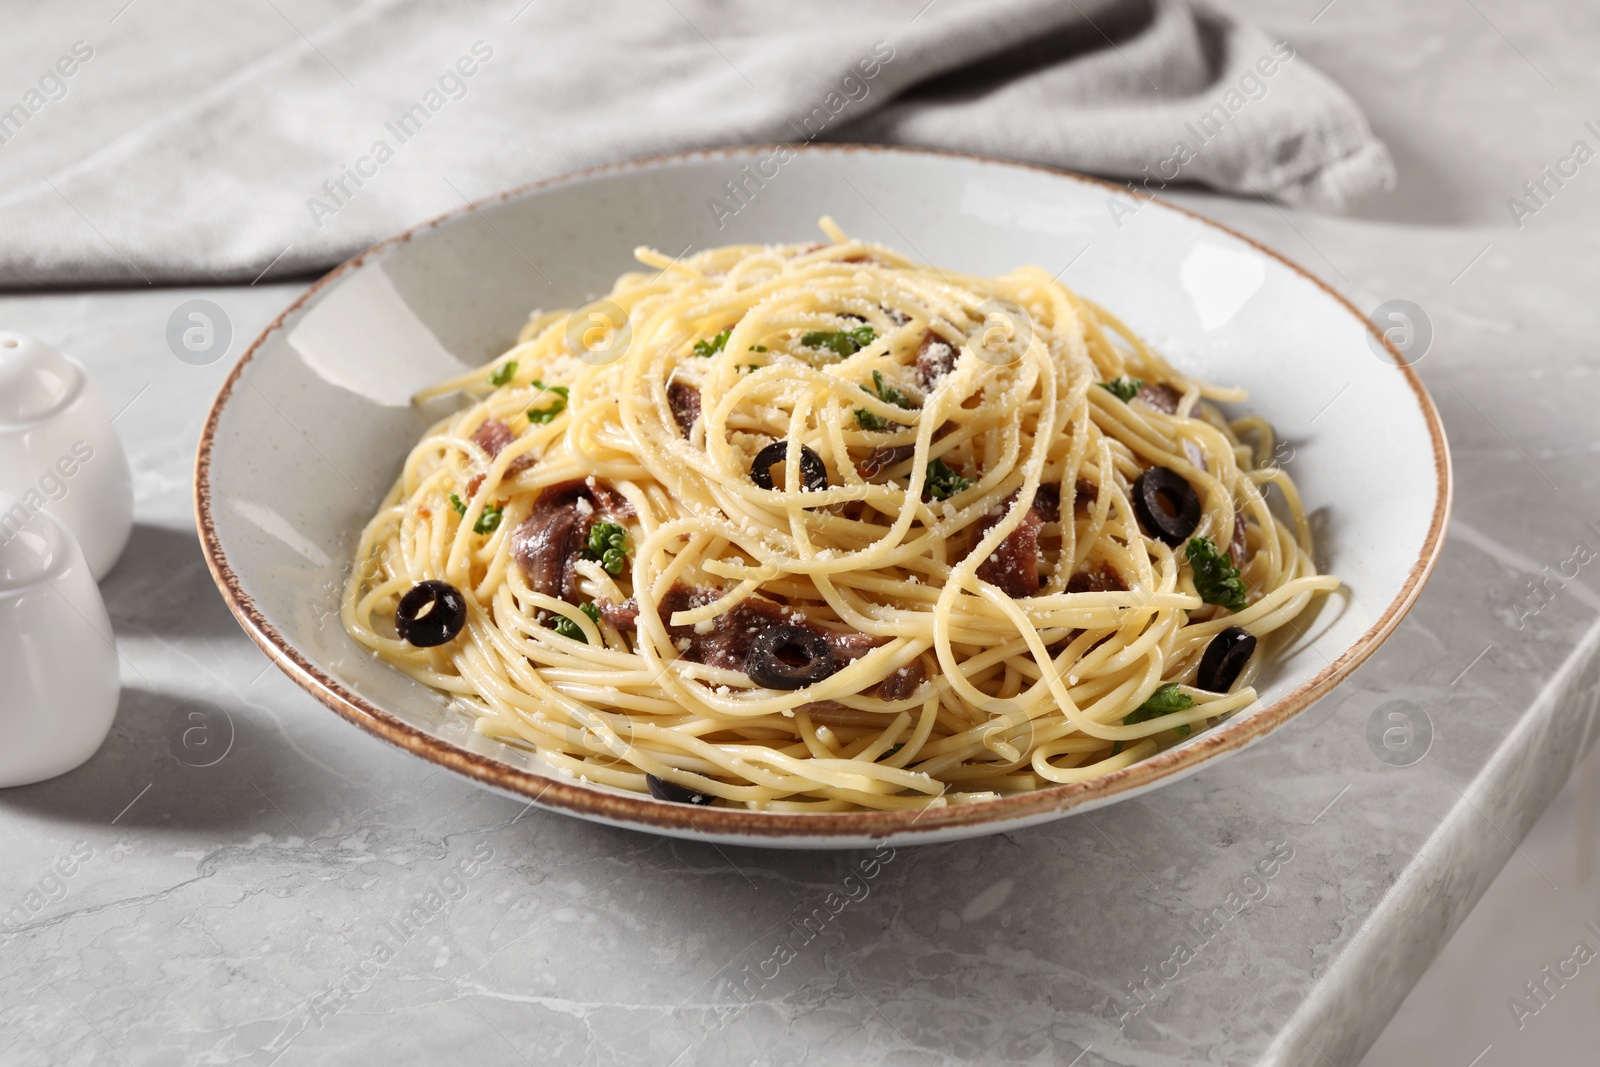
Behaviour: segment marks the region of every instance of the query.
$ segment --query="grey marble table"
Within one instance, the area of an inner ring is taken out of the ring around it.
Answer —
[[[1351,1064],[1359,1059],[1422,970],[1505,862],[1587,745],[1596,712],[1600,600],[1570,564],[1580,544],[1600,551],[1596,354],[1600,163],[1548,193],[1518,229],[1505,202],[1587,133],[1598,76],[1580,42],[1598,18],[1577,6],[1284,0],[1243,7],[1353,89],[1401,161],[1395,195],[1338,220],[1185,192],[1175,196],[1295,257],[1366,308],[1403,298],[1425,310],[1434,338],[1420,368],[1443,411],[1457,466],[1456,518],[1437,576],[1393,639],[1340,689],[1253,750],[1175,786],[1094,814],[1014,834],[881,856],[721,849],[588,825],[492,795],[352,730],[271,667],[228,616],[202,561],[189,511],[192,453],[206,405],[227,367],[179,363],[165,347],[166,318],[181,301],[202,294],[227,310],[239,344],[268,321],[301,286],[0,295],[0,323],[52,339],[87,362],[110,396],[136,472],[138,525],[127,557],[105,583],[126,686],[114,732],[90,764],[50,783],[0,793],[0,1061],[5,1064],[423,1062],[633,1064]],[[1491,1022],[1439,1037],[1438,1064],[1519,1063],[1515,1050]],[[1371,740],[1399,709],[1414,728],[1409,749]],[[835,891],[852,902],[824,924],[810,916]]]

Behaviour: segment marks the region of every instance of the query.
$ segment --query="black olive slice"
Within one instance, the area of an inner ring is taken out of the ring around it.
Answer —
[[[805,628],[780,623],[762,631],[753,639],[746,661],[746,672],[753,682],[768,688],[787,691],[799,689],[831,676],[837,668],[834,652],[823,636]]]
[[[1199,688],[1224,694],[1230,690],[1253,654],[1257,644],[1257,638],[1242,628],[1235,626],[1223,630],[1210,642],[1202,657],[1197,680]]]
[[[1200,498],[1185,479],[1169,468],[1153,467],[1140,475],[1133,485],[1133,505],[1139,521],[1155,537],[1170,546],[1182,545],[1199,525],[1201,510]]]
[[[786,460],[788,441],[778,440],[763,448],[757,455],[751,467],[750,476],[758,487],[768,490],[776,488],[771,473],[771,467]],[[816,452],[807,446],[801,445],[800,469],[803,491],[810,492],[826,489],[829,484],[827,471],[824,462]]]
[[[647,787],[651,796],[659,800],[701,806],[710,805],[714,798],[709,795],[700,793],[647,773],[646,778]]]
[[[451,584],[435,579],[416,584],[400,601],[395,618],[396,627],[401,638],[415,647],[435,647],[451,641],[461,632],[467,617],[466,602],[461,592]]]

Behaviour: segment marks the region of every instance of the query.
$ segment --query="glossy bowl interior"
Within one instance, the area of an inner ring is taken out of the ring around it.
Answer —
[[[558,179],[475,205],[375,247],[321,279],[250,347],[220,392],[201,441],[196,478],[198,520],[211,568],[241,624],[287,673],[330,708],[369,732],[496,789],[581,817],[668,834],[767,846],[828,847],[944,840],[1010,829],[1116,801],[1172,781],[1263,736],[1336,684],[1388,635],[1420,590],[1441,545],[1450,492],[1448,451],[1436,413],[1419,381],[1357,311],[1296,266],[1217,225],[1087,178],[1006,162],[901,149],[765,147],[680,155]],[[503,352],[532,309],[575,306],[605,293],[642,243],[673,255],[727,243],[812,240],[821,214],[830,214],[849,232],[948,268],[993,275],[1031,261],[1115,312],[1188,373],[1251,390],[1248,407],[1272,420],[1284,440],[1281,453],[1314,516],[1320,564],[1347,584],[1261,675],[1259,705],[1142,763],[1090,782],[918,813],[780,814],[668,804],[559,776],[526,752],[477,735],[468,716],[356,645],[339,625],[339,597],[355,541],[423,429],[441,414],[409,403],[415,390]]]

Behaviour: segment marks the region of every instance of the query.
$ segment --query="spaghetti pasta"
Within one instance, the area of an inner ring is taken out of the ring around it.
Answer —
[[[1315,569],[1309,527],[1292,479],[1271,464],[1272,429],[1254,416],[1230,422],[1216,405],[1245,395],[1183,376],[1110,314],[1032,266],[993,279],[946,272],[848,237],[824,218],[828,244],[718,247],[677,261],[641,248],[647,271],[623,275],[605,300],[580,310],[534,313],[511,351],[419,398],[465,394],[465,406],[428,430],[360,540],[341,615],[354,639],[474,715],[478,732],[532,749],[562,774],[668,799],[789,811],[919,808],[1086,779],[1125,767],[1251,704],[1262,655],[1254,647],[1339,583]],[[395,613],[431,610],[458,590],[466,609],[448,626]],[[1281,490],[1287,522],[1268,508],[1267,486]],[[420,647],[400,632],[432,634]]]

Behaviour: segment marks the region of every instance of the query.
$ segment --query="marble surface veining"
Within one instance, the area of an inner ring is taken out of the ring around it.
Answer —
[[[105,583],[126,686],[114,733],[90,764],[56,781],[0,794],[0,1064],[446,1062],[489,1064],[1346,1064],[1356,1062],[1419,974],[1559,787],[1595,724],[1600,604],[1586,572],[1549,582],[1582,543],[1600,550],[1596,473],[1593,233],[1600,218],[1600,175],[1580,174],[1516,228],[1504,203],[1581,135],[1597,77],[1572,24],[1596,19],[1573,3],[1537,8],[1341,0],[1332,5],[1261,1],[1240,5],[1353,89],[1401,160],[1401,188],[1348,218],[1324,218],[1190,192],[1174,195],[1300,260],[1366,310],[1399,298],[1423,308],[1434,337],[1420,368],[1442,410],[1457,465],[1456,521],[1432,585],[1386,647],[1333,694],[1250,751],[1155,794],[1045,827],[943,846],[874,853],[776,853],[664,840],[529,809],[387,747],[338,720],[271,667],[231,620],[202,562],[189,509],[193,442],[227,362],[191,367],[166,350],[167,316],[197,294],[224,307],[242,344],[301,286],[0,295],[0,323],[53,340],[88,364],[108,393],[136,473],[138,523],[127,558]],[[1426,745],[1395,766],[1368,739],[1398,700]]]

